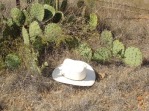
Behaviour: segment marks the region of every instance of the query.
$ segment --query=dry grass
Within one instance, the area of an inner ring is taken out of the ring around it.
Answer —
[[[46,54],[46,58],[50,66],[44,71],[43,76],[31,76],[28,71],[20,69],[16,71],[1,71],[0,74],[0,110],[7,111],[149,111],[149,31],[149,20],[143,17],[149,17],[148,13],[144,10],[138,11],[139,9],[132,8],[121,6],[119,5],[118,9],[112,4],[106,4],[99,2],[98,7],[96,10],[100,18],[100,21],[98,29],[100,31],[106,28],[111,30],[116,38],[120,39],[124,43],[128,46],[132,45],[138,47],[142,50],[145,60],[144,64],[138,68],[131,68],[119,63],[104,65],[98,64],[94,62],[90,62],[89,64],[92,65],[97,73],[97,79],[95,83],[92,87],[80,87],[69,85],[62,84],[57,82],[52,79],[51,74],[52,70],[59,64],[67,57],[75,59],[83,59],[71,51],[68,50],[54,51]],[[125,0],[125,2],[117,0],[111,0],[114,2],[127,5],[145,7],[142,2],[136,2],[136,0],[131,2],[129,0]],[[92,41],[97,41],[94,37]],[[129,11],[122,10],[124,8]],[[91,40],[89,44],[92,44]]]

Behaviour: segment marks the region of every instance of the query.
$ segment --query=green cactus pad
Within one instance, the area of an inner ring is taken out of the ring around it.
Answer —
[[[11,27],[15,24],[12,19],[13,18],[11,18],[6,21],[8,22],[6,22],[9,27]]]
[[[33,42],[35,42],[37,36],[40,36],[42,33],[42,31],[38,23],[39,22],[34,21],[30,24],[29,29],[30,41]]]
[[[124,52],[125,48],[123,43],[118,40],[116,40],[113,42],[113,46],[112,51],[114,56],[118,56],[122,57],[124,54]]]
[[[44,20],[48,20],[52,18],[55,14],[55,9],[51,6],[47,4],[44,5],[45,15],[44,16]]]
[[[24,42],[24,44],[28,46],[30,44],[29,37],[27,30],[26,31],[25,27],[22,27],[22,34]]]
[[[23,25],[23,24],[25,21],[25,17],[23,13],[20,9],[16,8],[12,8],[11,11],[11,16],[14,22],[19,26]]]
[[[105,30],[103,31],[102,31],[100,39],[101,44],[106,47],[108,48],[112,48],[113,38],[111,31]]]
[[[57,11],[54,16],[53,18],[53,22],[56,23],[61,22],[59,21],[63,20],[64,16],[63,12],[59,11]]]
[[[5,59],[5,63],[8,68],[13,69],[18,67],[21,63],[21,61],[19,57],[15,54],[8,54]]]
[[[87,43],[85,43],[81,44],[78,48],[78,51],[81,56],[87,60],[91,60],[92,56],[92,50]]]
[[[90,15],[89,24],[91,30],[97,29],[96,28],[98,24],[98,19],[96,14],[95,13],[91,13]]]
[[[27,10],[23,10],[23,12],[25,16],[25,23],[23,24],[27,25],[31,22],[31,18]]]
[[[101,48],[96,51],[95,52],[93,56],[93,60],[100,62],[106,62],[110,60],[112,56],[112,54],[110,50],[104,47]]]
[[[124,57],[124,63],[129,66],[134,67],[140,66],[142,64],[143,58],[142,54],[140,50],[140,49],[133,47],[128,47],[125,52]]]
[[[44,8],[41,4],[37,3],[33,4],[32,5],[30,11],[30,13],[31,17],[36,19],[40,21],[42,21],[44,17]]]
[[[62,31],[61,27],[57,24],[53,23],[48,24],[45,28],[45,32],[44,32],[46,37],[46,41],[51,42],[55,41],[56,39],[62,35]]]
[[[61,11],[65,11],[68,4],[68,0],[63,0],[60,8]]]

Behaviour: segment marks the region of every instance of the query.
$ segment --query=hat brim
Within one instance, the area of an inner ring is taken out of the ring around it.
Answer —
[[[92,86],[94,84],[96,76],[94,71],[92,67],[88,64],[84,62],[86,65],[86,78],[82,80],[76,81],[78,80],[72,80],[67,78],[62,75],[61,76],[61,72],[60,74],[62,68],[62,64],[55,68],[53,72],[52,73],[52,78],[56,81],[63,83],[68,84],[79,86]],[[79,61],[82,62],[84,61]]]

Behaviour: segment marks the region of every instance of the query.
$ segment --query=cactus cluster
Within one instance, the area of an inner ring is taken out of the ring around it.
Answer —
[[[112,31],[105,30],[103,31],[102,31],[100,39],[101,44],[106,47],[109,48],[113,47],[112,46],[113,40],[113,36],[111,32]]]
[[[142,64],[143,58],[141,51],[137,48],[133,47],[129,47],[125,50],[124,59],[123,60],[125,64],[130,66],[135,67],[140,66]]]
[[[105,63],[103,62],[107,62],[111,59],[112,55],[111,50],[108,49],[104,47],[102,47],[97,50],[95,52],[93,56],[93,60],[101,62]]]

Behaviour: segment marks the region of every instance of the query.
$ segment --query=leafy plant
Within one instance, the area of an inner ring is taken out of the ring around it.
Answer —
[[[111,31],[105,30],[103,31],[102,31],[100,39],[101,44],[106,47],[108,48],[112,48],[113,39],[113,35],[112,35]]]
[[[87,60],[91,60],[92,56],[92,50],[87,43],[83,43],[79,45],[78,50],[79,54],[84,58]]]
[[[5,59],[5,63],[8,68],[13,69],[17,68],[21,63],[21,61],[19,57],[15,54],[8,54]]]
[[[92,59],[96,61],[102,62],[106,62],[110,60],[112,56],[112,54],[110,50],[104,47],[102,47],[100,48],[94,52],[93,58]]]
[[[114,40],[116,41],[113,41],[113,46],[112,50],[113,56],[123,57],[125,49],[124,44],[118,40]]]
[[[134,67],[140,66],[142,64],[143,58],[141,51],[137,48],[133,47],[128,47],[125,52],[123,62],[127,65]]]

